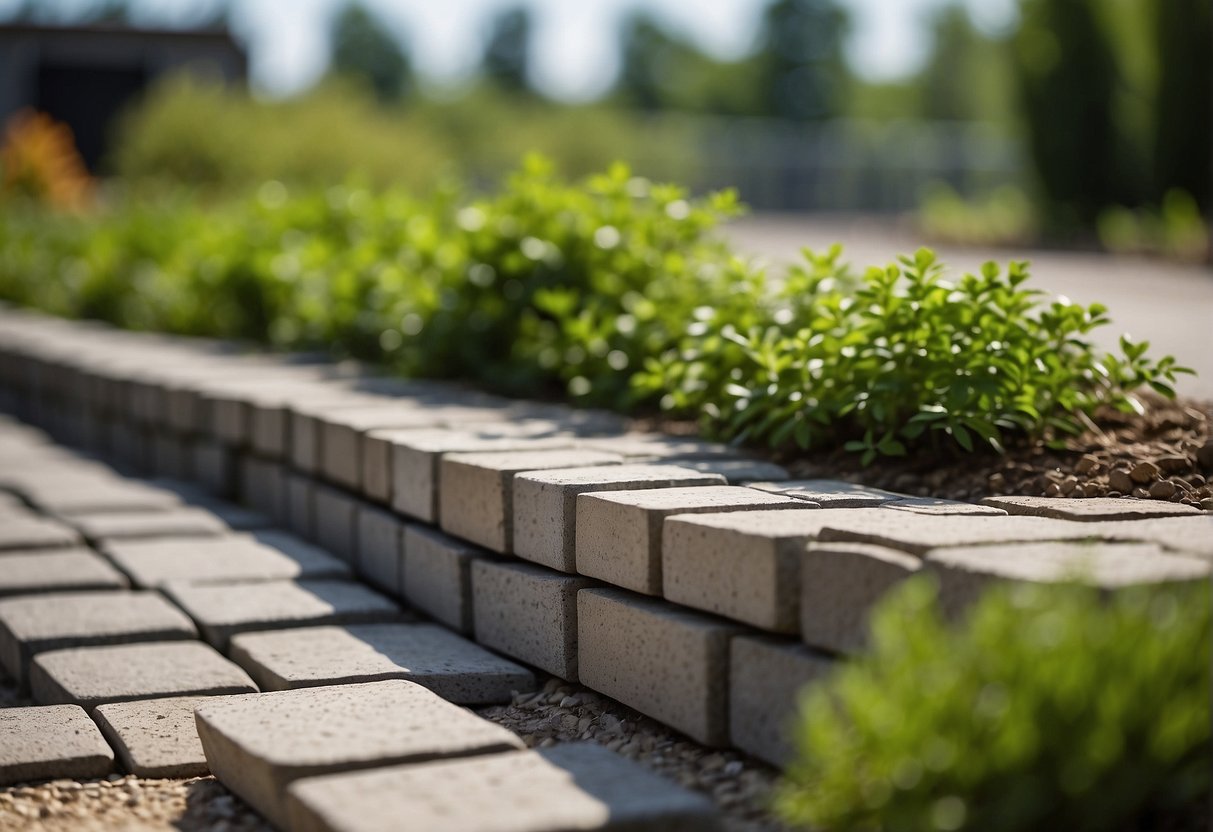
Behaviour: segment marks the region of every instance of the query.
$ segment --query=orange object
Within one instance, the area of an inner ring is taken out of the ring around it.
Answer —
[[[94,184],[76,147],[71,129],[42,112],[26,109],[14,115],[5,126],[3,143],[0,147],[0,195],[19,194],[42,201],[59,209],[78,211],[87,208],[92,200]]]

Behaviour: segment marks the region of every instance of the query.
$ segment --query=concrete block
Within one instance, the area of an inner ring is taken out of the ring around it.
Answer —
[[[162,511],[126,512],[113,512],[100,514],[74,515],[66,519],[91,541],[102,543],[110,540],[189,536],[213,536],[229,532],[230,528],[215,514],[206,510],[192,507],[182,507]]]
[[[114,590],[81,592],[65,592],[0,599],[0,661],[10,677],[21,683],[26,679],[26,669],[33,656],[44,651],[70,647],[196,638],[197,632],[191,620],[157,593]]]
[[[576,564],[579,572],[618,586],[649,594],[660,595],[662,591],[662,529],[665,518],[675,514],[759,510],[801,509],[806,504],[789,498],[739,486],[696,487],[581,494],[577,498]]]
[[[726,484],[723,476],[702,473],[672,465],[629,464],[613,466],[598,466],[527,472],[515,476],[513,486],[513,506],[514,552],[519,557],[561,571],[575,573],[576,499],[579,494],[599,492],[700,486]]]
[[[443,758],[488,754],[520,748],[523,744],[512,733],[444,700],[425,688],[401,679],[363,684],[271,692],[204,703],[196,709],[197,726],[210,769],[220,781],[277,826],[290,829],[285,806],[285,792],[288,785],[299,778]]]
[[[471,569],[474,562],[495,557],[485,550],[431,528],[417,524],[407,524],[404,531],[403,542],[404,555],[401,586],[403,597],[408,605],[425,613],[446,626],[465,634],[473,633],[473,605]]]
[[[1201,510],[1193,506],[1156,500],[1145,500],[1133,498],[1061,498],[1018,496],[998,496],[982,499],[982,505],[1003,510],[1010,514],[1054,518],[1075,521],[1131,520],[1189,515],[1199,515]]]
[[[83,473],[72,478],[57,478],[48,483],[48,487],[32,489],[26,493],[32,504],[44,512],[72,516],[105,513],[133,513],[169,510],[180,507],[181,502],[178,496],[170,491],[137,481],[122,479],[111,475]]]
[[[129,584],[125,577],[92,551],[85,549],[33,550],[0,553],[0,597],[48,592],[56,592],[113,589],[125,589]]]
[[[477,560],[472,563],[473,622],[476,641],[570,681],[577,681],[578,656],[577,592],[593,585],[592,581],[529,564]]]
[[[794,729],[796,725],[800,701],[806,687],[828,678],[838,664],[833,658],[796,643],[769,637],[739,636],[733,639],[730,648],[729,728],[731,744],[773,765],[781,767],[792,761]]]
[[[286,515],[286,490],[283,467],[280,463],[268,461],[253,456],[243,455],[239,465],[239,493],[241,502],[280,523]]]
[[[151,469],[157,476],[164,476],[190,480],[193,476],[192,466],[194,454],[193,440],[175,433],[159,431],[153,435],[151,450],[152,454]]]
[[[374,507],[363,505],[357,509],[357,554],[356,561],[359,574],[373,585],[393,596],[399,596],[402,570],[404,523],[395,515]]]
[[[316,539],[315,506],[316,483],[308,477],[288,471],[284,475],[286,510],[285,524],[289,529],[305,539],[313,541]]]
[[[750,487],[812,502],[824,508],[866,508],[879,506],[906,497],[904,495],[842,481],[821,479],[760,483],[751,483]]]
[[[705,745],[722,746],[727,744],[729,640],[745,630],[726,622],[620,589],[585,589],[578,594],[579,668],[581,683],[670,726]]]
[[[403,766],[300,780],[288,788],[290,827],[298,832],[389,832],[399,828],[400,818],[407,817],[411,826],[431,832],[565,832],[569,830],[600,830],[606,832],[713,832],[722,829],[714,806],[705,797],[685,789],[604,748],[585,742],[538,750]]]
[[[820,534],[820,540],[834,542],[864,542],[885,546],[921,556],[933,548],[971,546],[1002,543],[1019,543],[1068,540],[1079,541],[1099,536],[1107,524],[1078,523],[1047,518],[1015,516],[939,516],[884,509],[851,509],[832,513],[828,526]],[[1145,532],[1138,524],[1151,520],[1119,525],[1134,526],[1134,533]],[[1159,523],[1181,522],[1190,518],[1169,518]]]
[[[314,526],[314,539],[317,544],[348,563],[355,564],[357,555],[357,513],[362,503],[344,492],[317,483],[313,488]]]
[[[826,542],[809,544],[801,557],[801,577],[800,630],[804,643],[840,653],[858,654],[868,646],[870,613],[887,593],[922,569],[922,561],[916,556],[874,544]]]
[[[71,547],[81,542],[81,536],[69,527],[57,521],[35,515],[25,511],[12,510],[6,513],[0,525],[0,551]]]
[[[117,753],[122,767],[127,772],[143,778],[186,778],[206,776],[209,772],[195,725],[194,708],[211,697],[190,696],[119,702],[99,706],[93,711],[97,725]]]
[[[398,606],[390,600],[360,584],[335,580],[301,580],[219,585],[170,583],[165,589],[168,595],[191,616],[208,642],[226,651],[229,639],[240,632],[335,624],[375,623],[396,620],[402,615]]]
[[[815,525],[811,516],[806,523],[799,521],[798,514],[816,515],[816,510],[776,512],[766,523],[733,519],[731,514],[675,515],[665,519],[661,557],[663,595],[670,602],[717,614],[773,632],[797,633],[802,553]]]
[[[212,494],[225,497],[230,496],[235,491],[236,479],[235,453],[230,447],[211,439],[200,439],[193,443],[193,452],[192,469],[194,479]]]
[[[203,643],[195,641],[173,641],[54,650],[38,654],[30,665],[30,688],[34,701],[41,704],[77,704],[90,711],[97,706],[108,703],[178,696],[235,694],[257,691],[255,684],[240,668]]]
[[[442,417],[436,412],[441,408],[425,407],[414,401],[384,403],[377,406],[354,410],[340,410],[319,420],[322,432],[322,459],[321,470],[326,479],[351,490],[361,490],[363,477],[364,439],[367,432],[375,430],[409,428],[418,429],[431,428],[442,423]]]
[[[703,473],[717,474],[724,477],[730,485],[743,485],[755,482],[770,482],[789,479],[789,474],[785,468],[770,462],[751,459],[733,459],[722,458],[716,459],[681,460],[674,464]]]
[[[75,704],[37,707],[15,707],[0,709],[0,762],[0,786],[39,780],[68,778],[80,780],[104,777],[114,769],[114,754],[84,710]]]
[[[349,567],[323,550],[283,532],[264,531],[251,534],[236,534],[211,537],[160,538],[145,540],[117,540],[106,543],[102,551],[140,587],[157,588],[172,582],[195,583],[222,583],[310,578],[345,578],[351,576]]]
[[[884,508],[921,514],[950,516],[959,515],[973,515],[1000,516],[1008,514],[1005,510],[986,505],[981,505],[929,497],[909,497],[882,504]]]
[[[622,435],[587,438],[578,443],[580,447],[618,454],[628,462],[636,463],[643,462],[719,459],[730,460],[745,459],[748,455],[729,445],[701,440],[689,437],[679,437],[653,433],[630,433]]]
[[[465,705],[507,704],[515,693],[534,689],[535,681],[531,672],[435,624],[382,624],[305,628],[279,631],[243,633],[231,639],[231,658],[246,669],[263,690],[279,690],[399,679],[405,679],[428,688],[446,700]]]

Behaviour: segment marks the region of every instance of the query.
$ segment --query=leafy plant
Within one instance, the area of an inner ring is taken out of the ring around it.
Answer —
[[[1207,585],[1133,589],[1104,600],[1095,590],[1076,586],[994,589],[973,608],[963,626],[949,627],[938,606],[932,582],[912,581],[884,601],[874,616],[872,650],[804,696],[795,737],[799,751],[778,801],[779,812],[791,823],[842,832],[850,830],[979,830],[995,832],[1048,829],[1085,830],[1146,830],[1208,808],[1211,776],[1210,713],[1210,602]]]

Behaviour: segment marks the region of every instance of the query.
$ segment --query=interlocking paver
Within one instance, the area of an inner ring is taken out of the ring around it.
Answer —
[[[290,827],[298,832],[394,832],[406,816],[411,826],[431,832],[567,832],[574,829],[613,832],[711,832],[721,829],[713,805],[704,797],[679,786],[602,747],[584,742],[538,750],[404,766],[301,780],[288,789]]]
[[[623,457],[605,452],[582,450],[550,450],[546,451],[464,453],[444,455],[441,464],[440,493],[440,522],[443,530],[499,553],[511,553],[513,541],[513,480],[516,474],[529,471],[619,464]]]
[[[471,573],[472,564],[476,561],[496,557],[485,550],[426,526],[407,523],[404,533],[403,544],[404,554],[401,587],[403,597],[409,605],[429,615],[441,623],[464,634],[471,634],[473,630],[473,607]]]
[[[1188,516],[1127,521],[1104,521],[1086,526],[1100,537],[1107,540],[1152,542],[1178,553],[1196,555],[1213,560],[1213,513],[1205,513],[1201,516]]]
[[[892,509],[920,514],[949,516],[962,515],[974,515],[999,516],[1007,514],[1005,510],[989,505],[981,505],[937,498],[923,497],[907,497],[882,504],[883,508]]]
[[[126,578],[103,559],[87,549],[53,549],[0,552],[0,597],[37,593],[128,588],[129,584]]]
[[[240,634],[231,639],[231,657],[248,671],[263,690],[279,690],[404,678],[428,688],[449,701],[467,705],[508,703],[515,692],[533,689],[535,681],[531,672],[439,626],[431,624],[382,624],[339,627],[320,627]]]
[[[663,594],[668,600],[778,632],[795,632],[798,625],[801,554],[807,541],[821,526],[821,509],[752,512],[764,516],[750,519],[751,512],[673,516],[665,519],[662,549]]]
[[[10,677],[22,682],[26,677],[26,668],[32,657],[40,652],[62,648],[147,641],[161,641],[196,638],[197,632],[190,619],[155,592],[105,590],[78,592],[62,592],[0,599],[0,661]]]
[[[582,683],[672,727],[705,744],[719,746],[728,743],[727,716],[729,640],[743,631],[741,627],[667,603],[619,589],[585,589],[578,593],[579,671]]]
[[[55,650],[36,655],[30,666],[30,686],[34,702],[52,704],[77,704],[88,709],[107,703],[177,696],[238,694],[256,691],[256,686],[244,671],[209,646],[197,641],[173,641]]]
[[[111,703],[98,706],[93,713],[99,728],[116,751],[124,770],[139,777],[154,778],[184,778],[206,776],[209,772],[195,724],[194,708],[210,698],[205,696],[187,696]]]
[[[31,488],[26,491],[31,504],[48,513],[67,515],[153,511],[173,508],[180,505],[180,499],[172,492],[136,481],[121,479],[115,476],[81,476],[72,480],[58,482],[43,488]]]
[[[621,587],[659,596],[662,591],[662,527],[666,517],[685,513],[724,512],[766,509],[804,509],[804,502],[742,486],[705,486],[693,487],[581,494],[577,498],[576,566],[579,572]]]
[[[392,513],[363,504],[357,511],[357,563],[359,574],[372,584],[392,595],[398,595],[400,591],[403,555],[404,522]]]
[[[557,572],[531,564],[484,560],[472,562],[472,583],[474,632],[477,641],[570,681],[576,681],[578,663],[577,592],[595,584],[590,580]]]
[[[159,511],[131,512],[112,512],[97,514],[73,515],[65,519],[88,539],[100,542],[111,540],[191,535],[196,536],[218,535],[231,530],[220,518],[203,509],[187,507]]]
[[[731,641],[729,675],[729,731],[731,744],[775,766],[783,766],[793,759],[794,728],[804,688],[827,678],[838,664],[832,657],[803,645],[772,637],[738,636]]]
[[[174,583],[166,586],[166,593],[195,620],[206,641],[225,651],[230,637],[241,632],[334,624],[375,623],[396,620],[401,614],[398,606],[389,599],[360,584],[347,581],[319,580],[271,581],[255,583],[211,585]]]
[[[289,828],[285,808],[285,789],[297,778],[403,763],[502,752],[522,747],[521,741],[509,731],[444,700],[422,686],[401,679],[371,683],[271,692],[207,702],[196,708],[196,721],[209,766],[216,778],[281,828]]]
[[[0,787],[33,780],[71,778],[80,780],[105,776],[113,770],[114,754],[86,712],[77,705],[54,705],[50,706],[18,707],[0,709],[0,780]]]
[[[513,484],[513,506],[514,552],[518,557],[565,572],[576,572],[575,553],[577,496],[583,493],[715,485],[725,485],[725,479],[719,475],[702,473],[673,465],[627,464],[526,472],[515,476]]]
[[[349,577],[349,567],[323,550],[283,532],[263,531],[251,534],[235,534],[211,537],[177,537],[142,540],[111,540],[103,545],[103,552],[140,587],[159,587],[171,582],[200,583],[235,582],[312,578]]]
[[[1133,498],[1059,498],[1020,496],[987,497],[981,502],[985,505],[1002,509],[1013,515],[1024,515],[1080,521],[1127,520],[1201,514],[1200,510],[1192,506],[1155,500],[1144,500]]]
[[[318,484],[314,487],[312,499],[314,511],[314,539],[321,546],[349,563],[355,563],[357,555],[357,514],[361,503],[346,493],[325,485]]]
[[[922,560],[916,556],[872,543],[809,543],[802,556],[800,618],[800,629],[803,640],[808,644],[842,653],[860,653],[868,643],[870,612],[893,587],[922,570]]]
[[[6,512],[0,525],[0,551],[68,547],[78,544],[81,539],[77,532],[60,522],[36,515],[23,509],[14,509]]]
[[[822,479],[810,479],[768,483],[751,483],[750,487],[809,501],[826,508],[863,508],[879,506],[903,498],[903,495],[842,481]]]
[[[760,460],[719,458],[721,459],[678,460],[677,465],[704,473],[718,474],[724,477],[729,484],[742,485],[754,482],[770,482],[788,479],[789,475],[786,469],[773,463]]]
[[[618,436],[608,436],[585,439],[578,443],[580,447],[618,454],[629,462],[652,462],[660,460],[723,459],[734,460],[748,456],[736,448],[728,445],[686,437],[677,437],[651,433],[632,433]]]

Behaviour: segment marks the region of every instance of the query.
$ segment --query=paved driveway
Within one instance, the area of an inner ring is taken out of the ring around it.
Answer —
[[[1129,333],[1135,340],[1149,339],[1156,354],[1171,354],[1198,372],[1198,377],[1181,377],[1179,388],[1183,394],[1213,401],[1213,271],[1207,267],[1187,266],[1159,261],[1086,253],[936,247],[942,259],[952,267],[975,271],[985,260],[1030,259],[1034,285],[1082,303],[1100,302],[1108,306],[1114,323],[1093,335],[1106,348],[1114,348],[1121,333]],[[756,215],[731,223],[726,232],[740,249],[779,263],[796,258],[801,247],[825,248],[835,241],[844,243],[847,259],[857,267],[886,262],[899,253],[912,252],[919,243],[912,233],[870,221],[806,215]]]

